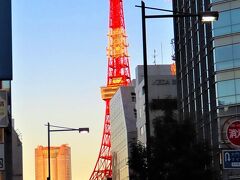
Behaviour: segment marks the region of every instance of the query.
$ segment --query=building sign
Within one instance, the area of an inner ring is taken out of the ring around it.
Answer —
[[[0,45],[0,62],[1,66],[0,67],[0,80],[12,80],[12,38],[11,11],[11,1],[9,0],[0,0]]]
[[[8,106],[7,95],[7,91],[1,90],[0,91],[0,127],[7,127],[8,125],[9,120],[8,119]]]
[[[152,85],[169,85],[170,84],[170,80],[168,79],[158,79],[160,80],[155,80]]]
[[[231,122],[227,128],[226,132],[227,138],[231,144],[232,144],[236,146],[240,146],[240,120],[236,120],[236,121]]]
[[[240,150],[224,150],[222,151],[223,159],[223,168],[226,169],[240,169]]]

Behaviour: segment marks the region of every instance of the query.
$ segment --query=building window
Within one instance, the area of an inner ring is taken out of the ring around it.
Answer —
[[[143,135],[144,133],[144,126],[141,126],[140,129],[140,135]]]
[[[143,86],[142,89],[142,95],[146,94],[145,93],[145,86]]]
[[[236,89],[236,94],[240,95],[240,79],[236,79],[235,81]]]
[[[220,17],[219,20],[213,23],[214,36],[218,36],[233,33],[240,32],[240,8],[236,8],[238,9],[233,9],[228,11],[224,11],[220,13]]]
[[[215,61],[217,62],[221,62],[231,60],[233,59],[233,52],[232,45],[228,45],[230,46],[225,46],[219,47],[215,49]]]
[[[240,91],[238,87],[240,87],[240,79],[233,79],[229,80],[221,81],[217,82],[217,91],[218,101],[218,105],[227,105],[231,104],[240,103]]]
[[[134,113],[134,117],[137,118],[137,111],[134,107],[134,111],[133,109]]]
[[[132,102],[136,102],[136,94],[132,92],[131,94]]]
[[[240,95],[237,95],[236,98],[236,103],[240,103]]]
[[[234,68],[239,67],[240,67],[240,44],[233,44],[235,45],[231,45],[219,47],[215,48],[214,52],[215,60],[215,67],[217,71],[221,70]]]
[[[234,80],[230,80],[226,81],[221,81],[217,83],[218,95],[218,97],[227,96],[229,96],[235,94],[235,89]]]
[[[222,97],[218,98],[218,104],[219,106],[224,105],[235,104],[236,103],[236,99],[235,96],[229,96],[225,97]]]

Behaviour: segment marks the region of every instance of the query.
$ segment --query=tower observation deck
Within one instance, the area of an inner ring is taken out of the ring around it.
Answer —
[[[110,101],[113,96],[120,86],[127,86],[131,83],[130,72],[128,55],[127,46],[128,48],[127,40],[127,36],[125,30],[125,26],[123,8],[123,4],[122,0],[109,0],[110,5],[109,22],[108,44],[107,51],[107,84],[105,87],[101,87],[101,91],[102,99],[106,102],[106,107],[104,125],[102,140],[99,155],[93,171],[91,175],[90,180],[103,180],[106,178],[112,178],[112,166],[111,143],[110,116]]]

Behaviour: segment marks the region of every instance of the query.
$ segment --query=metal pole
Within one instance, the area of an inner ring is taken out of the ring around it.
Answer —
[[[146,34],[146,28],[145,11],[145,4],[142,0],[141,2],[142,18],[142,29],[143,47],[143,59],[144,77],[144,81],[145,99],[145,114],[146,124],[145,122],[146,128],[146,136],[147,154],[147,163],[148,167],[147,172],[147,176],[148,180],[150,180],[151,158],[151,152],[150,135],[150,130],[149,113],[149,107],[148,90],[148,78],[147,61],[147,51]]]
[[[50,170],[51,172],[50,165],[50,125],[48,121],[48,176],[47,180],[50,180],[51,179],[51,175]]]

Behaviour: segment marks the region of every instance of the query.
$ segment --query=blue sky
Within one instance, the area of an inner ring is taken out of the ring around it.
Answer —
[[[107,60],[106,55],[108,26],[109,4],[108,0],[12,0],[13,28],[13,66],[14,70],[12,86],[13,117],[15,120],[15,127],[21,134],[23,145],[23,150],[24,180],[32,180],[35,178],[34,171],[34,149],[39,145],[47,146],[47,128],[43,125],[50,121],[50,124],[72,127],[84,127],[86,126],[90,128],[90,134],[79,135],[73,132],[69,133],[58,133],[51,135],[53,145],[69,144],[72,149],[72,180],[88,180],[96,162],[101,142],[103,128],[105,105],[101,98],[100,91],[100,87],[106,85]],[[172,51],[170,43],[173,37],[172,23],[171,19],[152,19],[147,21],[148,59],[149,64],[153,64],[153,52],[155,48],[157,52],[157,64],[164,63],[171,63],[171,53]],[[130,61],[132,78],[134,78],[134,73],[136,65],[142,64],[141,10],[134,5],[140,5],[140,1],[134,0],[124,0],[124,6],[126,30],[128,35]],[[167,0],[145,0],[146,5],[162,8],[171,9],[171,3]],[[161,43],[163,53],[161,55]]]

